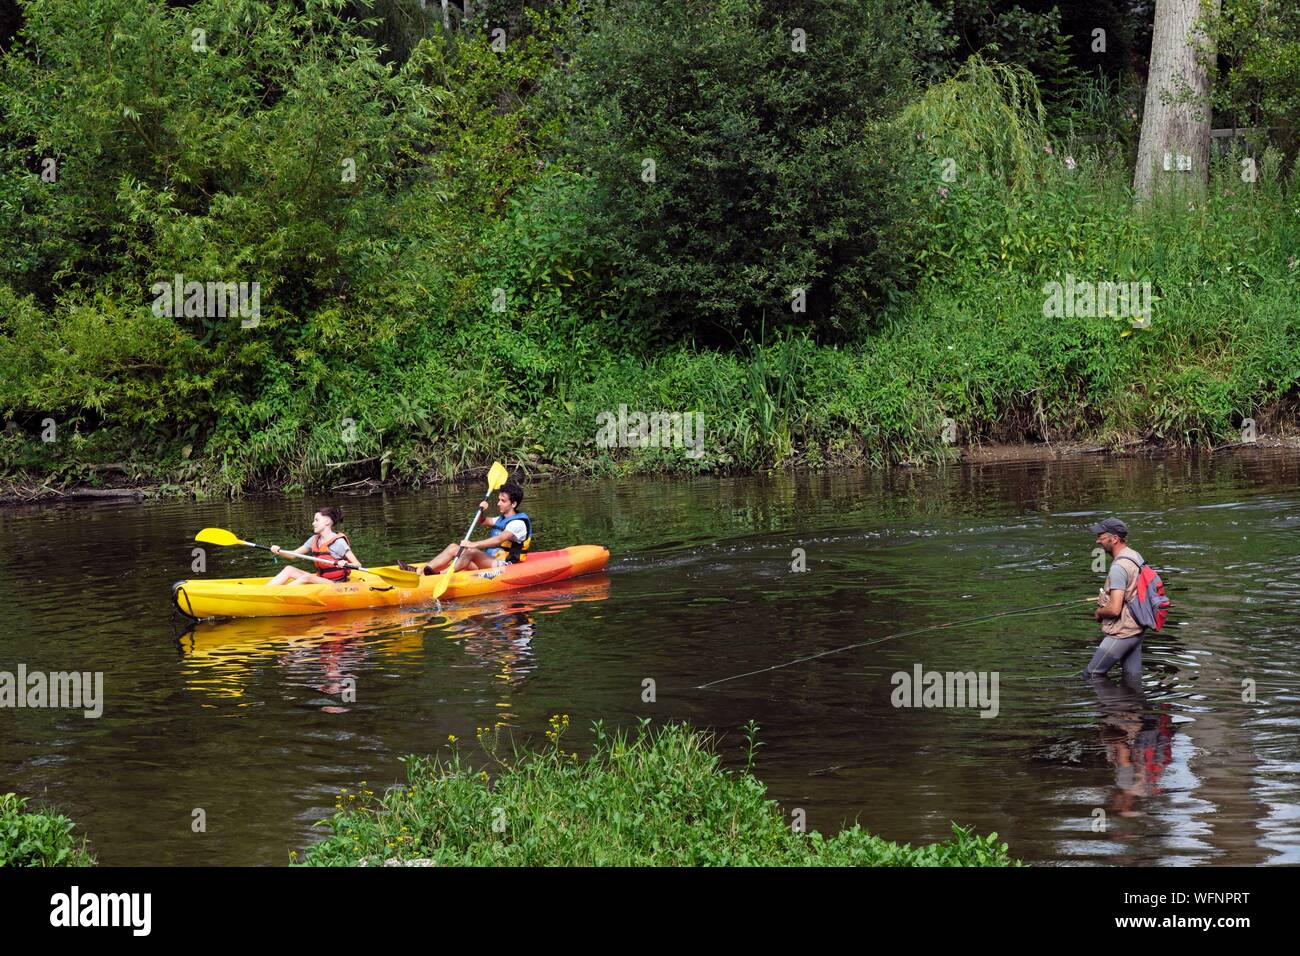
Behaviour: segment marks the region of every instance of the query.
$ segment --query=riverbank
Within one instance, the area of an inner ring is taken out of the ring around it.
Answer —
[[[529,476],[690,475],[943,462],[987,445],[1217,447],[1296,429],[1300,343],[1294,312],[1300,289],[1300,214],[1293,147],[1237,140],[1211,157],[1204,187],[1134,203],[1132,158],[1119,141],[1086,142],[1081,127],[1114,131],[1124,102],[1090,81],[1040,100],[1039,84],[1060,79],[972,56],[922,77],[902,75],[914,31],[832,6],[819,30],[854,38],[801,76],[803,98],[753,99],[796,76],[746,17],[682,17],[680,40],[696,52],[682,58],[645,39],[661,31],[662,9],[640,2],[613,5],[594,22],[565,15],[530,23],[503,56],[480,35],[430,29],[417,47],[438,69],[392,70],[349,18],[319,9],[313,49],[229,50],[233,74],[254,76],[281,59],[301,86],[294,123],[178,58],[164,100],[56,96],[54,91],[114,89],[107,62],[147,90],[158,50],[196,13],[169,9],[139,25],[128,60],[83,55],[114,31],[94,17],[34,18],[0,85],[15,134],[0,159],[13,191],[0,210],[0,347],[0,476],[15,499],[138,491],[160,497],[424,487],[497,459]],[[713,89],[690,131],[662,97],[624,103],[629,62],[648,87]],[[233,116],[266,151],[165,133],[206,127],[212,116]],[[49,141],[98,173],[45,182],[36,173]],[[369,143],[366,175],[321,179],[319,155],[350,156],[357,136]],[[346,95],[313,109],[323,62]],[[670,154],[671,165],[626,190],[628,170]],[[86,223],[133,223],[132,230],[101,235]],[[735,70],[734,51],[768,51]],[[731,135],[761,126],[774,138]],[[137,112],[149,123],[117,129]]]
[[[395,865],[584,866],[1017,866],[995,834],[982,837],[954,824],[953,840],[914,848],[877,838],[856,825],[830,837],[804,829],[802,810],[785,811],[766,797],[766,786],[752,774],[758,728],[751,722],[745,729],[746,767],[737,773],[722,769],[714,737],[679,724],[667,724],[652,730],[644,719],[633,734],[609,733],[597,722],[592,753],[584,759],[562,745],[569,717],[552,716],[545,749],[507,755],[492,728],[480,728],[478,738],[489,757],[487,768],[477,769],[462,756],[452,736],[447,756],[407,758],[408,784],[377,797],[372,790],[341,793],[327,825],[332,835],[303,851],[304,866]]]
[[[1300,276],[1283,265],[1249,288],[1225,277],[1206,290],[1192,274],[1170,289],[1149,328],[1135,329],[1108,316],[1045,318],[1036,276],[1016,274],[972,279],[961,291],[934,285],[859,344],[837,348],[796,334],[731,352],[679,346],[646,355],[599,348],[574,354],[546,328],[519,327],[510,337],[550,371],[527,388],[507,389],[492,369],[501,359],[480,341],[449,351],[430,333],[412,333],[403,362],[365,376],[361,364],[340,364],[315,390],[268,382],[252,387],[251,399],[231,394],[205,413],[206,423],[180,429],[160,418],[151,434],[129,424],[129,410],[89,415],[71,395],[41,410],[36,398],[0,397],[14,417],[0,436],[0,479],[6,500],[31,500],[85,491],[98,498],[135,489],[150,497],[227,497],[243,493],[364,492],[383,487],[418,488],[471,475],[479,463],[502,460],[525,477],[736,474],[777,468],[920,465],[981,457],[989,446],[1022,448],[1034,456],[1186,447],[1208,449],[1296,435],[1300,348],[1291,314]],[[12,367],[8,387],[48,398],[60,382],[81,380],[86,372],[61,368],[69,352],[48,335],[57,326],[35,309],[0,342],[0,370]]]
[[[1288,431],[1276,434],[1261,434],[1251,441],[1228,442],[1208,448],[1191,448],[1182,444],[1138,439],[1110,444],[1082,441],[1019,443],[993,442],[965,447],[952,447],[945,457],[912,463],[911,467],[929,467],[958,464],[987,464],[1059,461],[1095,457],[1118,459],[1187,455],[1249,454],[1254,451],[1286,449],[1300,452],[1300,433]],[[123,502],[153,500],[203,500],[212,496],[200,484],[164,484],[122,475],[103,487],[74,483],[58,487],[43,479],[0,479],[0,507],[31,504]],[[257,489],[249,494],[293,496],[308,492],[323,492],[346,497],[362,496],[381,492],[409,490],[408,482],[391,477],[386,480],[369,478],[321,488],[269,487]],[[580,471],[566,471],[535,464],[523,474],[526,481],[565,480],[589,480],[603,475]],[[448,478],[435,474],[422,475],[422,485],[474,483],[486,474],[486,467],[467,469]],[[724,474],[754,473],[753,469],[720,470]],[[886,467],[908,467],[904,464]]]

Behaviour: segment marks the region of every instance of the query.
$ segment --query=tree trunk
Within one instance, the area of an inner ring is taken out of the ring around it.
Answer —
[[[1206,66],[1214,61],[1213,41],[1196,27],[1202,13],[1201,0],[1157,0],[1145,105],[1133,186],[1138,201],[1149,199],[1157,191],[1173,185],[1200,190],[1208,181],[1211,119],[1209,97],[1213,78]],[[1221,0],[1210,0],[1206,9],[1216,18],[1221,8]]]
[[[449,32],[450,28],[449,11],[448,4],[449,0],[441,0],[441,8],[444,33]]]

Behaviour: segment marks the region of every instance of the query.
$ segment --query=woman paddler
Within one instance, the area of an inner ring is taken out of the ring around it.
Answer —
[[[314,533],[296,551],[285,552],[277,545],[270,547],[274,554],[309,556],[330,559],[335,566],[317,562],[315,571],[309,571],[293,566],[287,566],[268,582],[269,585],[294,585],[306,583],[327,584],[339,583],[348,580],[350,570],[347,565],[361,566],[361,561],[352,550],[346,535],[336,529],[341,522],[341,510],[328,505],[315,512],[312,525]]]

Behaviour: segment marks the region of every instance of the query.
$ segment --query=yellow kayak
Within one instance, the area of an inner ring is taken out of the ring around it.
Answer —
[[[418,605],[429,602],[435,577],[423,575],[417,588],[400,588],[369,572],[353,571],[348,581],[336,584],[268,585],[271,578],[213,579],[193,579],[181,581],[172,586],[175,606],[183,615],[195,619],[234,617],[274,617],[382,607]],[[452,600],[494,594],[556,582],[601,570],[608,563],[609,551],[601,546],[583,545],[553,551],[529,553],[525,560],[505,567],[454,572],[443,597]]]

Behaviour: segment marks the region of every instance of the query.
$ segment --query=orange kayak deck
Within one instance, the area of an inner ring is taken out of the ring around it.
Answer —
[[[214,579],[188,579],[173,584],[173,602],[181,614],[193,619],[284,616],[383,607],[409,606],[430,603],[435,576],[423,576],[417,588],[400,588],[368,572],[353,571],[347,583],[269,586],[270,578]],[[454,572],[442,599],[453,600],[495,594],[556,582],[605,569],[610,554],[603,546],[585,545],[529,554],[525,560],[505,567]]]

